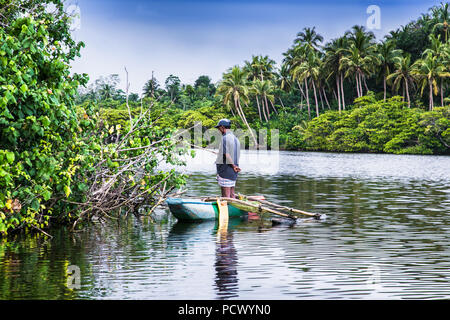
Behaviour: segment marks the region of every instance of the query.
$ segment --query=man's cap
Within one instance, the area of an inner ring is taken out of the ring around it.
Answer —
[[[230,128],[231,126],[231,121],[227,119],[221,119],[215,127],[216,128],[220,127],[221,126],[225,126],[223,127]]]

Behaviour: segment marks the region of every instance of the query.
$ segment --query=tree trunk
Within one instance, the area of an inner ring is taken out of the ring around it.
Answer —
[[[319,96],[321,102],[322,110],[324,110],[324,105],[323,101],[321,88],[318,88]]]
[[[256,94],[255,98],[256,96],[256,99],[258,111],[259,118],[262,123],[262,119],[260,106],[258,97]]]
[[[363,77],[361,73],[359,73],[359,80],[360,90],[361,98],[364,94],[363,89]]]
[[[386,84],[387,80],[386,82],[386,75],[383,76],[384,93],[384,101],[386,101],[386,97],[387,93]]]
[[[319,116],[319,112],[318,103],[316,89],[314,81],[314,79],[312,79],[313,90],[315,99],[316,110],[316,114],[318,118]]]
[[[297,79],[297,83],[302,95],[302,99],[303,98],[307,99],[304,92],[302,87],[298,80]]]
[[[151,97],[154,98],[154,71],[152,71],[152,74],[151,85],[152,83],[151,88]]]
[[[410,100],[409,89],[408,82],[406,79],[405,83],[406,87],[406,92],[408,104],[408,108],[412,107],[411,106]]]
[[[331,108],[329,102],[327,98],[326,92],[324,88],[322,88],[323,94],[324,97],[329,110],[331,110]]]
[[[285,109],[284,103],[283,102],[281,98],[282,97],[278,97],[278,98],[280,101],[282,108]]]
[[[441,107],[444,107],[444,99],[443,84],[443,79],[441,79],[440,87],[441,103]]]
[[[309,92],[307,84],[307,80],[305,77],[306,96],[307,103],[308,109],[308,114],[309,120],[311,120],[310,105],[309,96]]]
[[[405,98],[405,86],[406,85],[402,86],[402,96],[404,100]],[[405,82],[406,84],[406,81]]]
[[[341,91],[342,93],[341,98],[343,110],[345,110],[345,102],[344,87],[344,81],[342,73],[341,75]]]
[[[366,89],[366,95],[368,93],[369,89],[366,82],[366,76],[364,75],[362,75],[363,79],[363,82]]]
[[[434,106],[433,97],[433,89],[431,79],[429,79],[429,88],[430,92],[429,97],[430,101],[429,102],[429,110],[432,111]]]
[[[337,94],[338,106],[339,113],[341,113],[341,96],[340,92],[339,79],[340,78],[336,77],[336,83],[338,95]]]
[[[256,139],[251,128],[248,123],[239,101],[238,99],[235,99],[235,104],[237,101],[237,109],[240,110],[241,116],[242,119],[247,127],[254,142],[256,148],[258,145],[257,141]]]
[[[243,114],[241,112],[239,108],[239,103],[237,99],[234,99],[235,108],[238,115],[244,123],[245,123]]]
[[[278,112],[274,106],[273,102],[270,100],[269,101],[271,105],[273,110],[274,110],[277,115],[278,113]]]
[[[268,116],[269,121],[270,119],[270,113],[269,106],[267,101],[267,97],[264,93],[264,98],[266,109],[267,114]]]
[[[230,105],[230,109],[233,116],[234,118],[236,116],[234,111],[232,107]]]
[[[356,83],[357,93],[358,99],[360,96],[360,88],[358,78],[359,78],[359,74],[357,72],[355,78],[356,79]]]

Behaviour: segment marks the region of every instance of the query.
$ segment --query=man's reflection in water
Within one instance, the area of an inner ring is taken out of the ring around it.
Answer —
[[[236,250],[233,243],[233,236],[232,232],[228,232],[228,226],[220,226],[217,232],[216,251],[216,259],[215,266],[216,274],[215,285],[217,292],[218,298],[221,299],[233,298],[238,296],[238,290],[237,263],[238,259]]]

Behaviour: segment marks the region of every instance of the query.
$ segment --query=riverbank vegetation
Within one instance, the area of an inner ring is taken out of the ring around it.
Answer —
[[[378,42],[373,33],[362,26],[353,26],[341,37],[325,42],[323,36],[313,27],[299,32],[291,47],[287,49],[280,67],[269,56],[255,55],[241,65],[231,67],[215,85],[208,76],[202,75],[192,84],[182,84],[178,76],[170,75],[161,85],[153,74],[143,89],[141,97],[136,93],[129,96],[138,106],[140,99],[158,99],[167,110],[166,122],[179,127],[188,127],[195,121],[201,121],[203,126],[210,127],[221,117],[226,116],[234,121],[240,129],[279,129],[280,148],[295,150],[314,150],[360,152],[381,152],[427,154],[449,154],[450,134],[448,123],[449,103],[450,51],[448,22],[450,13],[448,3],[442,3],[408,24],[392,31]],[[109,120],[124,110],[125,94],[117,89],[118,75],[99,78],[95,83],[82,91],[78,102],[95,101]],[[381,127],[380,123],[369,123],[366,117],[363,124],[354,119],[358,113],[374,119],[377,112],[389,124],[400,120],[397,115],[402,114],[401,123]],[[256,145],[257,136],[252,136],[252,142]],[[413,126],[409,126],[414,120],[419,121]]]
[[[172,135],[173,129],[159,127],[155,112],[151,113],[152,103],[141,103],[139,110],[127,108],[127,122],[110,124],[101,120],[96,105],[88,102],[81,108],[76,107],[75,98],[79,86],[87,83],[87,75],[70,74],[70,62],[79,55],[83,42],[77,43],[70,36],[70,17],[65,13],[62,1],[2,1],[0,16],[0,130],[0,235],[19,230],[38,230],[42,232],[51,225],[66,224],[76,229],[86,222],[95,221],[99,222],[141,212],[151,212],[167,194],[180,187],[184,182],[184,177],[173,170],[160,170],[159,163],[182,164],[178,156],[186,152],[187,148],[180,148]]]
[[[0,235],[15,230],[45,230],[50,224],[65,223],[75,229],[84,222],[118,217],[142,211],[149,213],[169,194],[185,184],[185,177],[172,170],[160,170],[159,163],[183,164],[179,156],[190,151],[178,145],[175,132],[179,128],[189,129],[200,121],[205,129],[213,127],[220,118],[229,117],[238,129],[279,129],[280,148],[295,150],[317,150],[347,152],[381,152],[419,154],[449,154],[450,137],[449,118],[450,111],[449,86],[450,71],[449,10],[448,2],[432,8],[416,20],[390,33],[378,42],[373,33],[362,26],[353,26],[340,37],[326,42],[315,27],[305,28],[297,35],[279,67],[268,56],[254,55],[240,66],[233,66],[224,72],[222,79],[215,83],[206,75],[199,76],[194,84],[182,84],[177,75],[169,75],[161,85],[153,73],[140,94],[119,89],[120,77],[116,74],[102,77],[88,85],[88,75],[70,74],[70,64],[80,53],[83,43],[74,41],[70,31],[70,20],[60,0],[0,1],[0,194]],[[250,143],[257,144],[257,136],[252,134]]]

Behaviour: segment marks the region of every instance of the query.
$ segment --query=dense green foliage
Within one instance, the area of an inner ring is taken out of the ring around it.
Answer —
[[[424,112],[416,108],[410,110],[400,97],[394,97],[385,101],[381,100],[376,101],[373,95],[357,99],[354,107],[350,110],[344,111],[340,114],[336,111],[330,111],[312,120],[306,128],[295,128],[292,133],[292,144],[303,146],[308,150],[351,152],[384,152],[400,154],[410,153],[415,154],[449,154],[450,136],[450,107],[436,108],[432,111]]]
[[[81,169],[79,164],[87,147],[79,138],[82,132],[90,127],[89,121],[79,121],[74,111],[73,97],[80,82],[84,83],[86,79],[80,76],[69,77],[69,62],[77,53],[81,44],[70,47],[71,54],[67,55],[62,42],[53,39],[56,33],[69,31],[63,28],[54,29],[55,20],[53,16],[43,14],[39,22],[31,18],[18,18],[12,21],[11,25],[0,30],[0,142],[1,147],[0,168],[0,181],[2,188],[0,195],[0,209],[5,208],[0,217],[0,232],[4,232],[8,229],[26,225],[40,228],[46,225],[54,207],[46,207],[43,203],[69,195],[76,170]]]
[[[50,223],[65,223],[80,222],[102,217],[114,210],[120,214],[121,203],[127,203],[128,208],[137,209],[132,197],[139,190],[139,199],[144,199],[149,204],[161,195],[159,187],[163,181],[164,190],[170,190],[184,184],[184,177],[172,171],[166,172],[158,170],[159,160],[173,164],[182,164],[177,157],[185,149],[179,149],[169,138],[173,130],[164,129],[150,123],[148,118],[143,116],[136,120],[123,122],[122,126],[102,122],[97,105],[87,102],[80,108],[75,108],[75,99],[78,87],[87,83],[87,75],[70,75],[70,63],[79,53],[82,43],[75,43],[70,36],[69,24],[70,19],[64,11],[62,0],[42,1],[8,2],[2,1],[0,12],[2,26],[0,33],[0,235],[16,230],[33,228],[40,230],[48,227]],[[54,12],[48,13],[45,6],[50,3],[56,6]],[[91,197],[98,189],[102,192],[100,198]],[[107,189],[103,184],[105,177],[116,177],[107,181]],[[138,177],[133,170],[145,170]],[[118,139],[118,132],[129,133]],[[115,143],[111,141],[112,134],[116,134]],[[133,112],[133,116],[143,115],[139,112]],[[32,15],[22,16],[31,11]],[[131,187],[123,188],[124,184]]]

